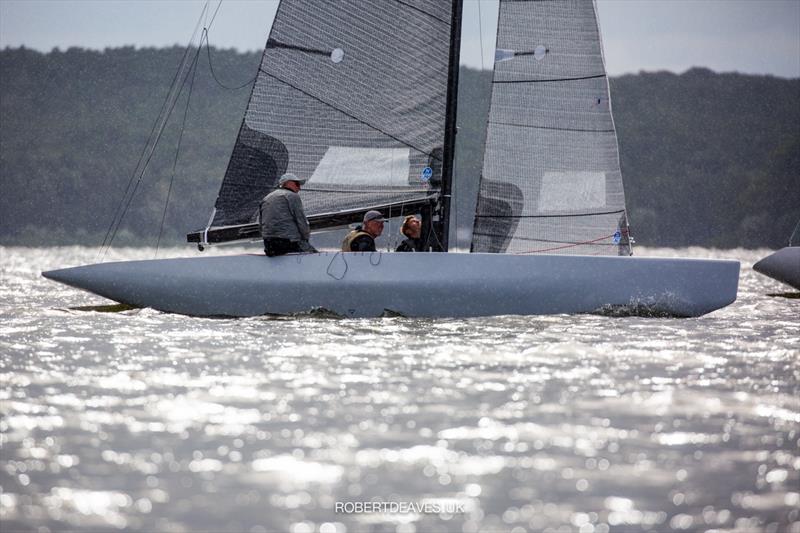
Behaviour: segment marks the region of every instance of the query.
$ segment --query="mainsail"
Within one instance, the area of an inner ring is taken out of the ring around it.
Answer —
[[[398,216],[405,209],[432,201],[442,188],[446,130],[454,3],[437,0],[382,0],[374,3],[361,0],[283,0],[278,8],[240,131],[215,206],[210,227],[234,227],[253,222],[260,200],[274,188],[281,174],[288,172],[310,179],[301,193],[306,212],[321,228],[328,213],[333,226],[337,213],[390,206]]]
[[[483,168],[471,251],[481,252],[584,254],[629,254],[630,250],[625,202],[619,163],[617,140],[610,106],[608,85],[594,3],[586,0],[542,1],[500,0],[495,66]]]

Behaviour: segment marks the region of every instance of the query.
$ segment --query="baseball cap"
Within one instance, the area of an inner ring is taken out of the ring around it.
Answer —
[[[296,182],[301,185],[305,183],[308,179],[302,179],[294,174],[288,173],[281,176],[278,182],[278,186],[281,186],[290,181]]]
[[[366,224],[367,222],[375,220],[383,222],[386,220],[383,217],[382,213],[376,210],[371,210],[366,212],[363,219],[363,223]]]

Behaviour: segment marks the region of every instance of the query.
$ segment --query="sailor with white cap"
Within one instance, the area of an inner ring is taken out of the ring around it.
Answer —
[[[260,226],[265,248],[265,254],[270,257],[292,253],[312,253],[317,251],[309,244],[310,230],[299,193],[301,187],[307,180],[292,174],[285,174],[278,180],[278,188],[266,196],[261,202],[259,209]]]
[[[375,240],[382,233],[385,220],[380,212],[376,210],[370,210],[365,213],[362,224],[358,226],[345,237],[342,244],[342,251],[348,252],[355,251],[367,251],[372,252],[376,251]]]

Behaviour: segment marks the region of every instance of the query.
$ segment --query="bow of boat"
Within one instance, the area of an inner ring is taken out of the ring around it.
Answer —
[[[88,265],[45,271],[41,273],[43,277],[63,284],[82,289],[92,291],[91,287],[94,285],[93,281],[93,272],[98,265]]]
[[[755,263],[753,267],[754,271],[791,286],[800,291],[800,246],[784,247]]]

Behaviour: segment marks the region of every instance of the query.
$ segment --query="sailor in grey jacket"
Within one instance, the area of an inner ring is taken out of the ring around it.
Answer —
[[[279,188],[267,195],[262,201],[259,209],[261,233],[265,244],[265,253],[269,256],[281,255],[294,252],[317,252],[309,243],[310,229],[298,191],[306,180],[299,178],[293,174],[283,174],[278,183]]]

